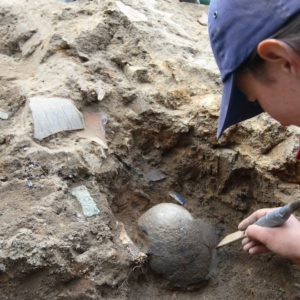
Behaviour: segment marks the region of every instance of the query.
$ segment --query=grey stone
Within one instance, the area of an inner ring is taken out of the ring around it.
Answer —
[[[0,263],[0,274],[5,272],[6,270],[6,268],[4,264]]]
[[[163,180],[167,177],[163,172],[158,169],[154,169],[150,170],[147,174],[146,172],[145,178],[147,181],[154,182]]]
[[[1,111],[0,112],[0,119],[7,120],[9,118],[9,114],[5,112]]]

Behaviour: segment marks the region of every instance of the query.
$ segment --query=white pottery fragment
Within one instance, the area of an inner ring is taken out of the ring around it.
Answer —
[[[71,100],[64,98],[50,98],[42,96],[37,96],[29,99],[29,106],[31,110],[33,119],[34,127],[34,138],[41,140],[53,134],[64,131],[70,131],[74,130],[85,129],[84,120],[82,115],[76,107]]]

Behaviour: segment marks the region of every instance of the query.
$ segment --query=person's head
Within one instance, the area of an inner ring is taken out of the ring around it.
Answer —
[[[218,129],[218,137],[228,127],[265,111],[284,125],[300,125],[300,0],[285,1],[279,0],[268,0],[255,2],[247,0],[212,0],[209,15],[209,31],[212,48],[221,73],[224,86]]]

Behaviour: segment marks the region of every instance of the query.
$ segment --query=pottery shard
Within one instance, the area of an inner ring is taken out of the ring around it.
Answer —
[[[37,96],[29,99],[29,106],[31,110],[33,119],[34,127],[34,138],[41,140],[53,134],[64,131],[78,130],[84,128],[84,121],[82,115],[78,110],[71,100],[63,98],[50,98],[42,96]]]

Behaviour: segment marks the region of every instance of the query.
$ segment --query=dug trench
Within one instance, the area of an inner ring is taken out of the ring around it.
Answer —
[[[137,246],[141,244],[137,221],[144,212],[158,203],[175,201],[169,196],[169,191],[175,191],[186,197],[186,207],[194,217],[203,219],[214,226],[217,230],[219,239],[227,234],[237,230],[237,224],[249,213],[260,207],[280,205],[280,202],[275,200],[274,193],[278,188],[276,182],[261,174],[242,157],[229,151],[217,147],[212,150],[205,142],[200,140],[192,127],[185,133],[174,133],[172,126],[167,126],[166,121],[153,117],[139,127],[135,126],[132,143],[134,146],[129,157],[117,156],[123,167],[124,176],[120,177],[119,187],[111,201],[111,207],[117,219],[124,223],[128,233]],[[295,282],[298,270],[291,266],[287,260],[271,255],[267,255],[260,257],[251,257],[242,251],[240,242],[217,250],[217,262],[211,280],[199,289],[190,291],[173,288],[159,275],[151,271],[147,264],[133,267],[127,283],[129,299],[291,299],[298,294]],[[159,174],[160,176],[147,176],[150,174]],[[154,127],[160,127],[159,133]]]

